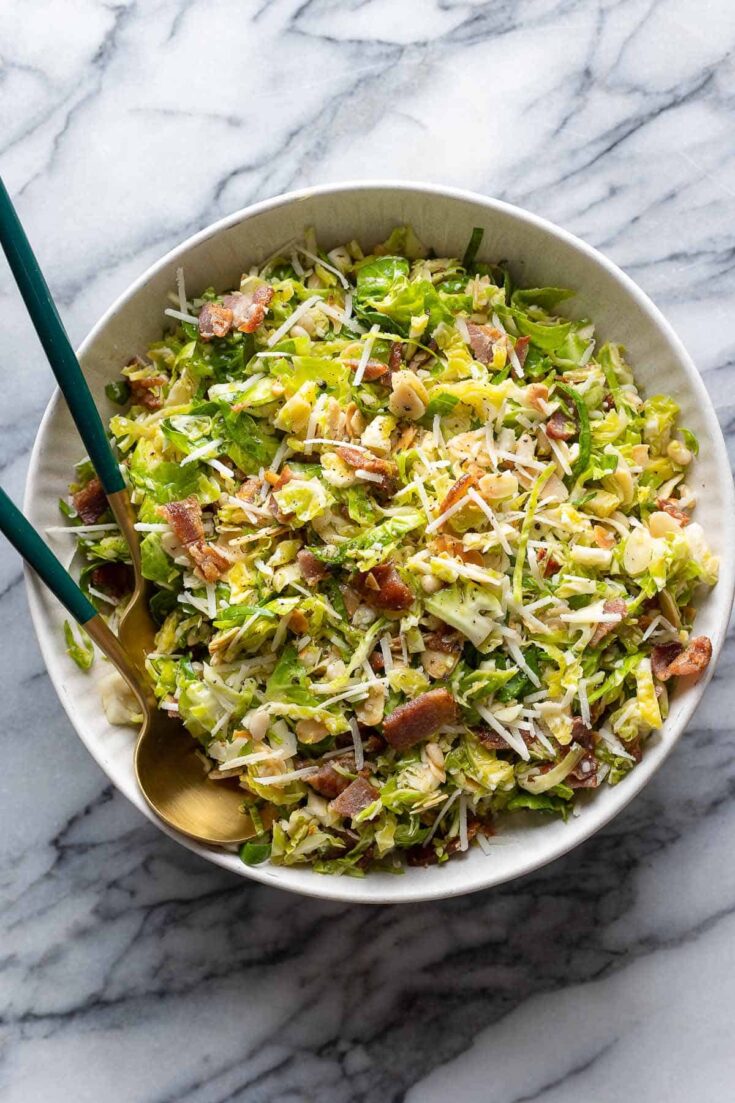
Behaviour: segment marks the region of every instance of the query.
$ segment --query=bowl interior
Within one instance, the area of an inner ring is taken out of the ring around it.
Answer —
[[[703,445],[690,482],[698,496],[697,516],[722,564],[720,582],[701,607],[696,628],[711,637],[716,655],[724,637],[733,595],[733,487],[724,445],[715,415],[697,371],[664,319],[635,285],[599,253],[548,223],[518,209],[474,195],[435,187],[388,183],[329,187],[270,200],[230,217],[189,240],[151,268],[106,314],[82,345],[81,360],[103,417],[112,413],[103,388],[133,355],[160,337],[177,266],[183,266],[190,297],[213,285],[220,291],[237,285],[241,273],[313,224],[320,242],[328,248],[355,237],[366,247],[385,238],[394,225],[409,222],[421,238],[440,255],[461,255],[474,225],[486,230],[479,259],[509,260],[516,281],[526,286],[563,285],[578,290],[567,313],[592,318],[600,341],[612,339],[623,343],[645,394],[666,390],[682,408],[682,422],[696,433]],[[244,867],[236,855],[204,847],[167,831],[188,847],[232,871],[301,893],[355,901],[398,902],[449,896],[493,885],[535,868],[569,850],[609,820],[643,786],[670,751],[701,696],[714,664],[699,684],[676,694],[664,730],[650,740],[644,760],[619,786],[593,794],[573,821],[535,823],[516,816],[509,821],[490,857],[476,849],[438,869],[410,870],[402,877],[373,874],[364,879],[324,877],[300,868]],[[106,667],[98,661],[86,676],[65,656],[62,629],[65,613],[33,576],[29,576],[31,610],[47,666],[60,698],[79,735],[113,782],[156,824],[136,786],[132,760],[133,731],[108,726],[100,705],[98,685]],[[61,523],[57,505],[83,449],[65,405],[57,393],[49,405],[34,448],[26,494],[26,512],[39,531]],[[69,563],[73,541],[67,536],[48,536],[56,552]]]

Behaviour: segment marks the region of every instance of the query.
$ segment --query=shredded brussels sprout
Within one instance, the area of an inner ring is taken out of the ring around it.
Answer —
[[[325,252],[310,229],[283,253],[248,271],[234,292],[187,299],[183,283],[164,338],[128,364],[107,395],[121,407],[109,424],[138,516],[144,576],[153,583],[152,613],[160,628],[147,668],[161,707],[180,717],[210,760],[212,784],[238,783],[260,834],[240,851],[244,863],[310,864],[317,872],[354,875],[446,860],[513,814],[568,817],[580,790],[618,783],[641,759],[647,735],[665,721],[671,677],[703,671],[712,651],[705,637],[690,638],[697,590],[716,584],[717,564],[690,512],[695,503],[686,476],[699,444],[666,394],[642,398],[620,345],[596,346],[593,322],[558,313],[574,291],[559,287],[517,289],[504,266],[478,261],[483,231],[474,229],[462,260],[435,256],[408,227],[399,227],[367,254],[354,240]],[[82,463],[63,511],[78,530],[85,588],[114,625],[131,582],[128,552],[95,488],[93,471]],[[68,652],[84,668],[92,656],[67,630]]]

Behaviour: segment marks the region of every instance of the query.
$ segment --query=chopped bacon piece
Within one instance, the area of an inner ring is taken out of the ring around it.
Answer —
[[[515,353],[522,368],[524,366],[527,355],[530,342],[530,336],[520,336],[515,343]]]
[[[441,652],[445,654],[454,654],[462,651],[463,645],[463,639],[460,633],[444,624],[441,628],[424,636],[424,641],[428,649]]]
[[[681,645],[673,643],[657,646],[652,654],[652,666],[654,672],[660,681],[665,681],[672,677],[680,677],[694,675],[699,676],[709,665],[712,655],[712,644],[708,637],[700,636],[692,639],[683,650]],[[668,649],[667,654],[663,655],[664,649]],[[680,649],[675,653],[674,648]]]
[[[493,360],[494,346],[503,340],[504,334],[495,327],[488,325],[480,325],[468,322],[467,327],[470,339],[470,346],[475,358],[483,364],[489,364]]]
[[[161,512],[166,518],[178,540],[183,546],[201,576],[208,582],[215,582],[231,565],[229,559],[215,546],[205,541],[201,504],[193,496],[185,499],[168,503],[161,507]]]
[[[544,578],[550,577],[560,570],[560,564],[550,555],[546,549],[542,548],[537,551],[537,559],[542,569],[541,572]]]
[[[168,383],[168,377],[163,374],[159,374],[137,379],[130,380],[131,397],[133,404],[141,405],[152,411],[159,409],[163,406],[163,399],[154,393],[154,389]]]
[[[668,514],[677,520],[683,527],[689,524],[691,519],[687,513],[676,504],[675,500],[668,498],[658,498],[657,503],[658,509]]]
[[[403,345],[401,342],[392,342],[390,349],[389,360],[389,369],[391,373],[395,371],[401,370],[404,364]]]
[[[597,788],[599,783],[597,775],[597,760],[593,753],[586,753],[580,760],[575,768],[565,779],[565,783],[574,789],[587,788]]]
[[[263,321],[266,315],[267,308],[273,298],[274,292],[273,288],[268,285],[262,285],[253,291],[245,292],[235,292],[224,297],[223,302],[224,306],[232,312],[232,326],[240,332],[253,333]]]
[[[394,493],[396,484],[395,479],[397,472],[396,465],[390,461],[378,458],[366,451],[356,448],[351,445],[344,445],[336,448],[336,453],[342,461],[355,470],[363,470],[369,473],[378,475],[382,478],[380,483],[371,482],[370,487],[385,493]]]
[[[100,517],[105,513],[108,507],[108,502],[100,479],[95,476],[80,490],[74,493],[72,497],[73,503],[77,513],[85,524],[93,524],[99,521]]]
[[[133,568],[129,564],[120,562],[108,562],[94,568],[90,575],[90,581],[93,587],[114,598],[121,599],[133,590],[134,582]]]
[[[368,661],[373,671],[378,674],[383,673],[385,665],[384,658],[380,650],[375,650],[369,657]]]
[[[336,453],[346,464],[354,469],[359,469],[382,475],[394,475],[397,469],[395,464],[390,461],[376,457],[369,452],[358,449],[351,445],[342,445],[336,449]]]
[[[224,337],[229,333],[233,323],[233,312],[228,306],[212,302],[206,302],[201,308],[198,318],[198,328],[200,337],[205,341],[217,337]]]
[[[436,734],[444,725],[452,722],[456,715],[456,704],[452,695],[445,689],[435,689],[424,693],[394,710],[384,721],[383,732],[385,738],[395,749],[404,750]]]
[[[487,749],[494,750],[508,750],[510,747],[506,740],[498,733],[488,727],[482,727],[473,729],[473,733],[476,737]]]
[[[379,792],[364,777],[356,777],[330,804],[330,810],[341,816],[348,817],[352,819],[361,811],[378,798]]]
[[[623,619],[627,612],[627,604],[620,598],[615,598],[604,601],[603,609],[603,613],[608,614],[614,614],[619,616],[619,621],[614,623],[610,622],[603,622],[597,625],[590,640],[590,646],[595,647],[599,643],[608,635],[616,629],[618,622]]]
[[[388,374],[390,366],[380,361],[369,359],[364,369],[363,376],[363,380],[367,382],[372,382],[377,380]],[[359,360],[355,359],[348,359],[344,362],[352,371],[356,371],[359,366]]]
[[[602,403],[602,407],[607,411],[613,409],[615,405],[614,397],[611,393],[607,393],[603,396]]]
[[[441,503],[439,512],[442,514],[462,499],[472,487],[477,487],[478,481],[475,475],[471,474],[464,474],[453,485]]]
[[[550,439],[567,441],[577,435],[578,431],[578,426],[575,418],[558,408],[547,421],[545,429],[547,435]]]
[[[354,585],[366,603],[380,609],[388,611],[401,611],[410,607],[414,599],[413,592],[402,580],[394,566],[389,563],[383,563],[373,568],[368,572],[358,574],[354,581]]]
[[[651,656],[652,673],[661,681],[665,681],[670,677],[669,670],[670,664],[683,652],[684,648],[682,644],[677,641],[673,641],[668,643],[658,645],[654,647]]]
[[[191,544],[186,550],[199,573],[206,582],[212,583],[217,581],[232,565],[229,559],[214,545],[204,542],[200,544]]]
[[[572,741],[587,748],[591,748],[597,742],[597,733],[586,725],[580,717],[576,716],[572,718]]]
[[[180,543],[186,548],[191,544],[204,541],[204,529],[201,505],[196,498],[190,497],[185,499],[171,502],[162,506],[161,510]]]
[[[328,577],[329,572],[326,566],[320,562],[312,552],[303,547],[297,554],[297,562],[303,578],[309,586],[314,586]]]
[[[351,779],[338,772],[334,767],[338,765],[351,773],[355,772],[356,765],[354,755],[348,753],[326,763],[315,773],[304,778],[305,782],[318,793],[329,800],[333,800],[341,794],[351,783]]]

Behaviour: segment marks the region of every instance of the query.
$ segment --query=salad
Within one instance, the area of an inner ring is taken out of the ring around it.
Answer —
[[[444,862],[475,843],[489,854],[502,815],[569,816],[583,791],[618,783],[641,759],[648,737],[664,723],[672,680],[704,671],[713,651],[707,637],[692,635],[695,593],[716,583],[717,563],[691,513],[696,500],[685,479],[698,445],[667,395],[641,396],[620,345],[596,343],[592,321],[564,316],[559,309],[572,289],[514,287],[508,267],[476,260],[483,232],[475,229],[463,259],[435,256],[408,227],[399,227],[367,254],[355,240],[325,252],[311,230],[244,275],[237,290],[188,299],[181,271],[165,337],[126,366],[107,394],[121,408],[109,424],[138,516],[144,576],[153,583],[152,613],[160,628],[146,667],[161,707],[181,719],[200,746],[212,784],[237,786],[261,833],[240,852],[247,863],[309,864],[319,873],[352,874]],[[128,553],[94,473],[85,460],[63,505],[84,557],[82,585],[113,624],[133,583]],[[105,700],[111,720],[135,720],[116,685]],[[68,631],[69,650],[82,666],[90,665],[91,651]]]

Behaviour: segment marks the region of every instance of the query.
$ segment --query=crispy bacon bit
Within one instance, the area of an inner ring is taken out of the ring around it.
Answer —
[[[265,284],[248,293],[238,292],[225,296],[223,300],[223,305],[232,312],[232,326],[242,333],[253,333],[263,321],[274,294],[273,288]]]
[[[484,364],[489,364],[493,360],[494,346],[503,339],[503,333],[498,329],[489,325],[480,325],[468,322],[467,327],[470,339],[470,346],[475,359]]]
[[[389,365],[373,359],[369,359],[365,367],[363,374],[363,380],[367,382],[372,382],[377,380],[388,374],[389,370]],[[356,371],[359,365],[359,360],[355,359],[348,359],[344,362],[352,371]]]
[[[530,342],[530,336],[520,336],[515,343],[515,353],[522,368],[524,366],[527,355]]]
[[[153,411],[161,408],[163,404],[163,399],[154,393],[154,389],[168,383],[168,377],[163,374],[159,374],[137,379],[130,380],[131,397],[133,404],[141,405],[147,409]]]
[[[424,636],[424,641],[428,649],[441,652],[445,654],[453,654],[461,652],[463,647],[463,640],[460,633],[444,624],[441,628]]]
[[[353,754],[345,754],[323,765],[318,772],[306,777],[305,782],[319,794],[329,800],[335,800],[350,784],[350,778],[343,775],[334,768],[337,765],[354,774],[356,766]]]
[[[114,598],[121,599],[133,590],[134,580],[133,569],[129,564],[118,562],[107,562],[97,567],[91,572],[90,581],[94,588]]]
[[[547,421],[545,429],[547,435],[550,439],[567,441],[577,435],[578,431],[578,426],[575,418],[558,408]]]
[[[180,543],[187,549],[191,544],[204,542],[204,531],[201,505],[196,498],[190,497],[185,499],[171,502],[162,506],[161,511],[170,525]]]
[[[316,585],[328,577],[329,572],[325,565],[318,560],[311,551],[303,547],[297,554],[297,561],[301,574],[307,585],[312,586]]]
[[[574,770],[566,776],[565,783],[574,789],[587,788],[597,788],[599,783],[597,775],[597,761],[593,753],[586,753],[580,760]]]
[[[198,328],[200,337],[204,340],[209,340],[215,337],[222,337],[227,336],[233,324],[233,311],[228,306],[212,302],[207,302],[202,306],[198,318]]]
[[[471,487],[475,487],[479,484],[477,478],[471,474],[464,474],[453,485],[441,503],[439,512],[442,514],[463,498],[467,493]]]
[[[361,470],[381,476],[381,483],[370,482],[368,488],[384,494],[390,494],[395,493],[397,469],[396,465],[390,461],[378,458],[367,452],[356,448],[350,445],[344,445],[336,448],[336,453],[342,461],[355,470]]]
[[[373,651],[368,660],[371,667],[374,673],[381,674],[384,670],[385,665],[384,658],[380,650]]]
[[[712,655],[712,644],[708,637],[700,636],[692,639],[685,648],[676,643],[665,644],[654,648],[652,655],[652,664],[653,672],[659,680],[666,681],[672,677],[680,677],[694,675],[699,676],[709,665]]]
[[[602,407],[607,411],[613,409],[615,405],[614,397],[611,393],[607,393],[603,396],[602,403]]]
[[[108,507],[108,502],[100,479],[95,476],[80,490],[73,494],[72,498],[74,506],[78,515],[85,524],[95,524],[106,511]]]
[[[683,527],[689,524],[691,519],[687,513],[677,505],[675,500],[668,498],[658,498],[657,503],[658,509],[668,514],[677,520],[680,524]]]
[[[350,445],[344,445],[336,448],[336,453],[346,464],[354,469],[359,469],[382,475],[393,476],[397,470],[396,465],[390,461],[376,457],[370,453],[356,448]]]
[[[487,749],[494,750],[509,750],[510,748],[506,740],[498,733],[488,727],[482,727],[473,729],[473,733],[476,737]]]
[[[186,549],[198,572],[205,581],[211,583],[216,582],[232,565],[229,559],[214,545],[204,542],[200,544],[192,544]]]
[[[541,572],[544,578],[550,577],[560,570],[560,564],[548,553],[547,549],[542,548],[537,551],[537,559],[542,569]]]
[[[394,710],[384,721],[383,732],[385,738],[395,749],[404,750],[436,734],[444,725],[452,722],[456,715],[456,706],[454,698],[446,689],[435,689],[424,693]]]
[[[595,647],[599,643],[608,635],[616,629],[618,622],[614,623],[610,622],[603,622],[597,625],[590,640],[590,646]],[[603,606],[603,613],[608,614],[614,614],[619,616],[619,620],[623,619],[627,612],[627,604],[620,598],[606,600]]]
[[[371,571],[358,574],[354,581],[354,585],[366,603],[380,609],[388,611],[401,611],[409,608],[413,601],[413,592],[402,580],[394,566],[390,563],[385,563],[374,567]]]
[[[201,504],[193,496],[185,499],[168,503],[159,508],[199,573],[208,582],[215,582],[231,565],[229,559],[215,546],[205,541]]]
[[[379,792],[364,777],[356,777],[330,804],[330,810],[341,816],[348,817],[352,819],[361,811],[378,798]]]
[[[597,733],[585,725],[581,717],[575,716],[572,720],[572,741],[580,745],[590,749],[597,742]]]
[[[391,373],[395,371],[401,370],[404,364],[403,345],[401,342],[393,342],[390,347],[389,364],[388,366]]]
[[[651,656],[652,673],[661,681],[665,681],[670,677],[669,668],[671,663],[683,652],[684,648],[682,644],[677,641],[673,641],[668,643],[658,645],[654,647]]]

